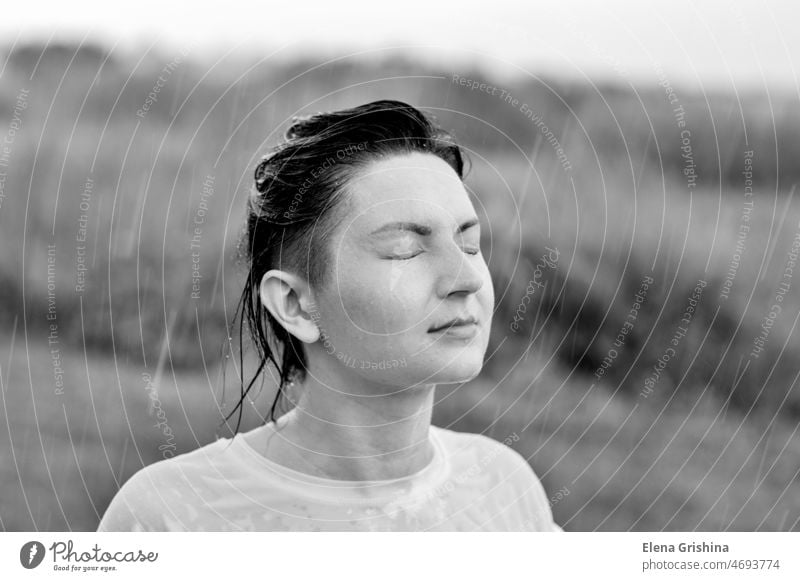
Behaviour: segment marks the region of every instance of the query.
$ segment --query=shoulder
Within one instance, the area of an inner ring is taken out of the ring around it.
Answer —
[[[120,488],[109,504],[98,527],[98,531],[128,531],[171,530],[175,527],[171,523],[177,522],[174,511],[182,504],[186,504],[193,494],[193,487],[207,474],[218,469],[219,464],[225,460],[223,454],[231,439],[219,439],[213,442],[189,452],[148,465],[131,476]]]
[[[487,435],[476,433],[458,432],[441,427],[431,426],[451,458],[463,459],[464,457],[485,467],[491,465],[496,469],[515,472],[521,470],[523,474],[533,473],[526,459],[510,446],[521,439],[516,432],[504,436],[501,441]]]
[[[481,434],[457,432],[432,426],[436,434],[443,443],[456,473],[456,479],[464,480],[472,477],[491,476],[490,480],[504,495],[513,500],[516,506],[515,512],[523,516],[520,526],[523,530],[562,530],[553,520],[550,504],[542,482],[525,457],[510,446],[522,439],[517,433],[505,434],[501,440]]]

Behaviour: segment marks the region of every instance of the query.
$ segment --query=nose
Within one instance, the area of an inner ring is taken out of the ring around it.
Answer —
[[[477,292],[484,285],[484,278],[485,264],[482,257],[467,254],[455,244],[442,258],[439,265],[438,294],[440,298],[446,298],[454,294],[470,295]]]

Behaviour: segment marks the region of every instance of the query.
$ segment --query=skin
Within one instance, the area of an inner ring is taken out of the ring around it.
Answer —
[[[308,370],[294,409],[276,421],[277,433],[271,438],[263,438],[263,426],[244,435],[248,442],[269,459],[301,472],[339,480],[385,480],[411,475],[425,468],[432,461],[433,449],[428,439],[435,385],[442,383],[458,383],[470,380],[480,373],[489,338],[494,296],[490,275],[479,246],[480,230],[475,210],[458,176],[447,163],[430,153],[414,153],[373,160],[354,174],[346,185],[344,201],[334,210],[337,224],[329,241],[329,270],[322,288],[311,288],[304,279],[286,271],[271,270],[261,279],[260,299],[287,330],[306,343]],[[461,336],[457,332],[430,332],[431,328],[445,324],[460,315],[476,318],[472,336]],[[394,360],[406,362],[404,366],[390,364]]]

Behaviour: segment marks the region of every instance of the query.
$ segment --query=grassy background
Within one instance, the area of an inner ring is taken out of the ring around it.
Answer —
[[[687,117],[699,185],[687,188],[679,129],[663,88],[654,82],[634,88],[540,79],[496,80],[490,72],[417,65],[404,60],[277,63],[229,57],[215,63],[188,58],[175,68],[144,119],[136,115],[172,53],[120,56],[99,48],[51,45],[5,48],[0,76],[0,134],[10,126],[20,89],[30,90],[20,130],[14,135],[0,213],[0,284],[2,412],[0,431],[0,525],[5,530],[92,530],[121,483],[144,465],[161,459],[163,443],[142,373],[157,377],[158,398],[181,453],[231,433],[219,423],[236,402],[236,369],[229,365],[224,393],[222,371],[226,330],[244,274],[231,259],[255,162],[278,139],[291,116],[385,98],[403,99],[434,114],[467,149],[473,166],[466,182],[484,224],[484,246],[498,297],[485,373],[467,385],[438,387],[434,423],[462,431],[484,432],[501,441],[511,433],[550,493],[570,491],[552,504],[556,519],[567,530],[800,530],[799,344],[796,331],[800,300],[795,279],[759,359],[748,356],[775,296],[800,219],[793,191],[799,175],[800,129],[792,97],[772,94],[698,94],[674,86]],[[537,126],[517,106],[451,82],[454,74],[497,85],[538,113],[566,151],[572,169],[566,172]],[[652,393],[643,398],[644,381],[670,342],[698,278],[707,282],[693,321]],[[736,248],[744,200],[743,168],[745,150],[753,150],[754,209],[729,299],[719,297]],[[208,175],[215,182],[200,244],[201,298],[191,299],[191,229]],[[602,381],[593,375],[613,344],[645,274],[654,279],[634,327]],[[509,327],[546,246],[560,250],[557,268],[545,271],[546,290],[533,296],[518,332]],[[88,271],[85,290],[75,292],[80,201],[88,178],[93,183],[88,210]],[[47,245],[54,245],[57,344],[49,345]],[[243,429],[257,425],[272,401],[268,385],[248,408]],[[62,355],[64,393],[55,392],[51,347]]]

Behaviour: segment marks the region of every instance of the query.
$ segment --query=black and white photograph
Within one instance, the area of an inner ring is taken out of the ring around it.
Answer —
[[[782,1],[638,2],[272,2],[180,3],[147,1],[107,3],[26,2],[7,6],[0,28],[0,531],[19,533],[197,532],[552,532],[556,543],[576,532],[695,534],[636,548],[640,571],[653,551],[728,552],[724,542],[693,533],[800,533],[800,46],[798,5]],[[31,535],[12,547],[30,569],[46,546]],[[56,542],[43,561],[53,570]]]

